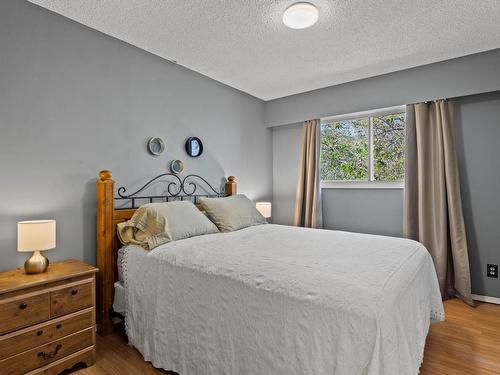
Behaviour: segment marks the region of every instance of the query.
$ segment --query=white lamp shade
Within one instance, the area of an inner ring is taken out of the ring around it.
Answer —
[[[271,202],[257,202],[256,205],[256,209],[266,218],[270,218],[271,216],[272,210],[272,206]]]
[[[18,222],[17,230],[18,236],[18,251],[20,252],[49,250],[56,247],[56,220],[36,220],[34,221],[26,221]]]

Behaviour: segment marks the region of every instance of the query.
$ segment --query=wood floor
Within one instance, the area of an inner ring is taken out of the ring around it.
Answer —
[[[500,305],[480,304],[475,308],[471,308],[456,299],[444,302],[448,321],[432,325],[427,341],[424,362],[421,369],[420,375],[485,375],[500,374]],[[161,374],[166,375],[171,373],[153,368],[150,364],[144,362],[141,355],[134,349],[126,344],[126,338],[123,333],[116,332],[105,337],[97,336],[97,361],[93,367],[74,372],[79,375],[117,375],[140,374]]]

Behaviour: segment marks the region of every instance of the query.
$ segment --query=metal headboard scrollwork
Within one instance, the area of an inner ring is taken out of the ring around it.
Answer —
[[[131,204],[121,208],[137,208],[136,202],[147,202],[151,203],[156,202],[168,202],[174,200],[190,200],[197,204],[198,197],[223,197],[228,195],[222,190],[215,189],[205,178],[195,174],[189,174],[182,178],[176,174],[170,173],[163,173],[153,178],[147,182],[141,187],[133,193],[127,194],[127,189],[123,186],[118,188],[117,195],[114,199],[118,201],[127,201]],[[166,189],[162,194],[148,195],[139,195],[146,190],[155,183],[161,182],[166,183]],[[201,194],[196,194],[198,187],[206,192]]]

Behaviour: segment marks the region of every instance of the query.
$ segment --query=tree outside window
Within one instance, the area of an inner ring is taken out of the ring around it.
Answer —
[[[383,181],[387,182],[402,181],[404,177],[405,129],[405,112],[392,113],[355,118],[329,121],[322,121],[321,130],[321,157],[320,162],[322,181]]]

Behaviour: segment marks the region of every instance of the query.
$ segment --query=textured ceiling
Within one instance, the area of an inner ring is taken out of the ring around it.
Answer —
[[[320,16],[318,23],[310,29],[294,30],[284,27],[281,19],[284,9],[296,1],[290,0],[29,0],[34,3],[155,54],[257,97],[267,100],[332,85],[483,51],[500,47],[500,0],[309,0],[319,8]]]

